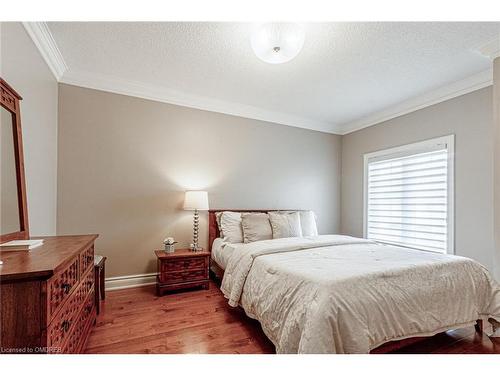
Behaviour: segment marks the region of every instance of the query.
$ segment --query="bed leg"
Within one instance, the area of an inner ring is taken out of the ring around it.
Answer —
[[[476,332],[481,333],[483,332],[483,320],[477,320],[475,326],[475,328]]]

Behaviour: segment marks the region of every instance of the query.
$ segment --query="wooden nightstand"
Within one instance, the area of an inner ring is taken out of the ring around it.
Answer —
[[[162,250],[156,250],[155,254],[157,258],[157,293],[160,297],[165,291],[196,287],[201,286],[207,290],[209,287],[209,264],[210,252],[204,250],[195,252],[188,249],[179,249],[172,253],[168,253]]]

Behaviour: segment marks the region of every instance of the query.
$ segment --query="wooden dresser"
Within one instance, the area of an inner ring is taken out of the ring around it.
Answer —
[[[96,318],[94,294],[94,242],[98,235],[76,235],[72,236],[40,237],[44,239],[44,244],[28,252],[0,252],[0,259],[4,262],[0,267],[0,353],[79,353],[84,350],[86,342]]]
[[[209,261],[210,253],[207,251],[192,251],[189,249],[179,249],[172,253],[168,253],[162,250],[156,250],[155,254],[157,258],[157,268],[158,272],[157,279],[157,294],[161,295],[166,291],[189,288],[200,286],[208,290],[209,286]]]

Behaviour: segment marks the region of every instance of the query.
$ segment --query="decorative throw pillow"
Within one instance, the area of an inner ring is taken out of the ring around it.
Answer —
[[[233,243],[243,243],[243,234],[241,220],[241,213],[239,212],[224,211],[220,217],[220,226],[226,242]]]
[[[302,236],[318,236],[318,232],[316,222],[315,215],[313,211],[299,211]]]
[[[300,222],[300,216],[298,212],[285,213],[281,212],[270,212],[268,213],[273,233],[273,238],[298,237],[302,237],[301,227]]]
[[[269,219],[269,215],[265,213],[242,213],[241,215],[243,234],[244,243],[248,243],[263,240],[268,240],[273,238],[273,234],[271,226]]]
[[[224,212],[217,212],[215,213],[217,225],[219,230],[219,237],[222,238],[224,237],[223,231],[222,230],[221,223],[220,219],[223,213]]]

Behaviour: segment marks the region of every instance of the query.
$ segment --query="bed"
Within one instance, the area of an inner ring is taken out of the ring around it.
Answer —
[[[357,353],[384,352],[444,331],[474,325],[479,329],[479,322],[500,321],[500,288],[484,267],[471,259],[379,244],[365,239],[336,235],[276,239],[226,246],[220,242],[214,210],[209,212],[209,244],[213,244],[212,271],[222,279],[221,288],[230,306],[243,308],[248,316],[259,321],[265,334],[274,344],[278,353]]]

